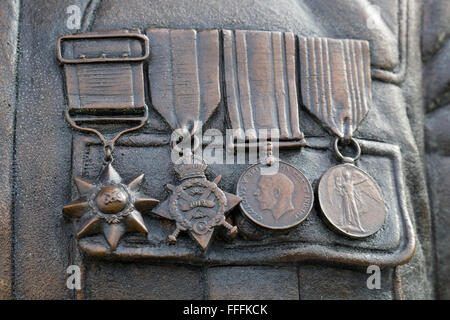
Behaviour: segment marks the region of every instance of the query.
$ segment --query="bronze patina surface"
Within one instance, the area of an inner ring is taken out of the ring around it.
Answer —
[[[383,225],[386,213],[382,192],[380,188],[373,178],[364,171],[351,164],[343,164],[330,168],[322,177],[318,189],[319,199],[322,210],[326,218],[333,226],[346,235],[356,238],[360,238],[370,236],[379,230]]]
[[[314,199],[313,190],[308,180],[302,172],[293,166],[281,161],[277,161],[278,165],[276,172],[268,173],[264,174],[264,170],[270,169],[266,163],[252,165],[243,172],[237,183],[237,195],[243,199],[240,206],[245,216],[255,223],[263,227],[271,229],[286,229],[294,227],[306,219],[312,208]]]
[[[275,32],[256,30],[223,30],[224,66],[226,97],[231,128],[234,129],[233,138],[238,140],[236,144],[257,142],[260,129],[278,129],[279,141],[281,146],[301,147],[305,145],[304,135],[300,127],[300,120],[298,102],[298,97],[296,53],[296,36],[291,32]]]
[[[109,214],[114,214],[122,211],[125,207],[128,201],[128,196],[125,191],[118,187],[114,186],[108,186],[100,190],[97,195],[95,199],[96,204],[99,209],[103,212]]]
[[[112,166],[111,164],[107,164],[100,174],[97,182],[91,182],[87,180],[79,178],[74,179],[76,185],[79,193],[79,198],[63,208],[63,213],[70,218],[80,218],[77,230],[77,237],[80,238],[97,234],[102,233],[109,246],[111,251],[114,251],[123,235],[128,232],[148,233],[140,211],[148,211],[153,207],[158,204],[159,200],[143,196],[139,191],[144,181],[144,175],[140,175],[127,184],[122,184],[122,179]]]
[[[303,100],[305,107],[327,128],[337,137],[334,144],[334,150],[338,159],[346,164],[336,166],[328,170],[322,177],[319,184],[318,191],[320,205],[326,219],[331,225],[344,234],[353,238],[362,238],[372,235],[381,228],[385,219],[385,207],[381,189],[372,177],[367,173],[354,165],[361,155],[361,150],[358,142],[352,138],[354,133],[367,115],[372,104],[372,83],[370,67],[370,47],[368,41],[354,40],[343,40],[320,38],[304,38],[300,38],[300,47],[301,73]],[[339,149],[339,142],[347,146],[351,144],[358,150],[355,157],[344,156]]]
[[[216,185],[220,182],[221,176],[217,176],[213,181],[206,180],[205,171],[208,165],[201,163],[190,163],[184,164],[176,164],[175,169],[182,183],[179,186],[167,185],[172,194],[169,199],[153,210],[157,215],[176,221],[176,230],[167,238],[171,243],[175,243],[180,232],[186,230],[205,252],[208,247],[212,236],[214,232],[215,227],[222,226],[227,229],[232,237],[235,237],[237,233],[237,227],[229,224],[225,219],[225,215],[237,205],[241,202],[241,198],[229,193],[223,191]]]
[[[341,138],[349,139],[367,114],[372,103],[372,83],[370,67],[370,49],[368,41],[319,38],[307,38],[303,37],[299,39],[300,48],[299,52],[301,64],[301,77],[303,101],[304,106],[328,128],[332,133]]]

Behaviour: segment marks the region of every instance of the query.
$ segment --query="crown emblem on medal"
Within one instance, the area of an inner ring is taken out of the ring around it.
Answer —
[[[176,165],[174,169],[178,176],[180,180],[183,180],[191,178],[206,178],[205,174],[206,168],[207,170],[207,165],[203,163],[184,163]]]

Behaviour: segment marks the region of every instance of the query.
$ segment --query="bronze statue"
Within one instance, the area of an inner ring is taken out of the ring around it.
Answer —
[[[448,115],[450,9],[448,1],[246,0],[208,1],[148,0],[44,0],[24,1],[4,0],[0,2],[0,160],[0,299],[17,299],[449,299],[449,164]],[[212,144],[206,140],[208,130],[217,132],[227,146],[225,151],[232,159],[244,154],[245,162],[207,163],[203,156],[200,167],[176,162],[174,156],[201,156]],[[77,266],[81,271],[81,289],[67,289],[68,267]],[[256,162],[247,161],[253,149],[277,150],[276,156],[256,155]],[[379,268],[380,288],[368,285],[372,267]],[[113,172],[117,179],[101,179],[98,172]],[[262,175],[260,169],[277,167],[273,175]],[[279,134],[264,137],[262,132],[277,129]]]

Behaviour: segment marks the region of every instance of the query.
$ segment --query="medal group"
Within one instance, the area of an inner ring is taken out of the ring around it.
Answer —
[[[68,106],[65,119],[77,130],[97,135],[104,148],[103,168],[96,182],[75,177],[79,198],[62,208],[64,215],[76,220],[78,238],[103,234],[111,252],[116,250],[123,235],[128,232],[149,233],[142,214],[151,214],[174,221],[175,229],[168,237],[168,242],[176,243],[180,232],[187,232],[205,252],[217,227],[223,227],[232,239],[239,231],[226,214],[238,206],[245,217],[260,227],[275,230],[294,228],[307,218],[314,204],[314,191],[309,181],[298,168],[274,156],[274,150],[286,148],[300,150],[308,144],[300,126],[299,101],[335,138],[331,149],[340,163],[324,172],[318,185],[317,196],[324,219],[329,226],[348,238],[364,238],[373,235],[383,226],[386,210],[381,189],[373,178],[356,165],[362,150],[353,135],[371,107],[370,49],[368,41],[297,37],[289,32],[230,30],[182,30],[150,28],[145,30],[145,35],[135,31],[111,32],[92,32],[59,37],[57,44],[57,57],[64,66]],[[179,185],[167,185],[170,196],[160,201],[139,192],[144,181],[143,173],[126,184],[113,167],[115,143],[124,134],[141,129],[148,121],[149,113],[145,95],[148,86],[151,105],[178,135],[172,135],[172,149],[181,156],[173,166],[179,180]],[[234,129],[231,143],[234,149],[257,147],[266,151],[256,164],[249,165],[238,179],[235,195],[220,189],[221,175],[209,180],[206,175],[207,163],[194,152],[203,147],[195,136],[199,124],[207,123],[223,100],[226,106],[229,128]],[[280,134],[265,141],[258,140],[260,129],[275,130]],[[180,149],[178,142],[193,137],[191,148]],[[353,156],[343,155],[344,148],[353,150]],[[148,69],[148,76],[144,77],[144,67]]]

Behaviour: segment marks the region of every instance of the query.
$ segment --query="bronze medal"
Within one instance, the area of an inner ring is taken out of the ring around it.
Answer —
[[[78,219],[77,238],[103,233],[111,251],[115,251],[123,235],[127,232],[138,232],[147,234],[148,231],[140,212],[150,209],[160,202],[158,200],[140,195],[139,190],[144,180],[144,175],[139,176],[126,185],[122,183],[122,179],[112,166],[115,143],[122,135],[142,128],[148,120],[148,108],[145,103],[143,75],[143,63],[149,56],[149,42],[147,37],[135,32],[96,32],[58,37],[57,45],[57,55],[65,70],[69,109],[65,113],[66,119],[73,128],[83,132],[96,134],[103,145],[105,156],[103,160],[105,165],[96,183],[79,178],[74,179],[80,197],[63,208],[63,213],[66,217]],[[122,128],[116,133],[115,124],[120,124]]]
[[[161,203],[153,212],[161,217],[175,221],[176,229],[168,238],[170,243],[175,244],[180,231],[187,231],[205,252],[210,243],[215,227],[220,226],[227,228],[232,236],[236,236],[237,228],[229,224],[225,219],[225,215],[240,202],[240,198],[221,190],[218,186],[221,176],[217,176],[213,181],[209,181],[204,174],[207,166],[200,158],[192,157],[202,146],[196,132],[211,116],[218,107],[221,101],[219,67],[220,56],[219,35],[218,30],[210,30],[198,31],[191,29],[177,30],[149,28],[146,32],[152,44],[151,58],[152,62],[149,66],[149,75],[153,106],[174,130],[172,137],[172,143],[173,151],[183,155],[175,165],[175,170],[181,182],[178,186],[166,185],[171,193],[170,197]],[[194,140],[194,145],[177,144],[178,137],[182,142]],[[184,133],[177,137],[180,132]]]
[[[109,162],[102,171],[97,182],[93,182],[80,178],[75,178],[74,180],[79,194],[79,198],[63,208],[63,214],[70,218],[79,218],[79,222],[77,230],[77,237],[80,238],[101,233],[103,234],[109,246],[111,251],[115,250],[122,236],[127,232],[136,232],[148,234],[148,232],[140,211],[148,211],[160,201],[147,197],[139,193],[141,186],[144,181],[144,174],[140,175],[127,184],[122,184],[122,179]]]
[[[251,166],[244,171],[238,181],[237,186],[237,195],[243,199],[240,205],[242,211],[247,218],[260,226],[271,229],[286,229],[291,228],[299,224],[306,219],[312,208],[314,196],[312,186],[302,172],[293,166],[287,163],[278,160],[278,169],[276,173],[272,174],[263,174],[262,169],[268,165],[264,163],[259,163]]]
[[[335,228],[350,237],[358,238],[370,236],[379,230],[383,224],[386,214],[382,193],[380,188],[373,178],[364,171],[351,164],[343,164],[330,168],[322,177],[319,184],[318,192],[319,202],[325,217]]]
[[[179,186],[167,185],[172,194],[168,199],[160,204],[153,212],[158,215],[176,222],[176,229],[168,238],[170,243],[175,243],[180,232],[186,230],[201,247],[205,251],[208,247],[215,228],[215,227],[220,226],[227,228],[233,238],[237,232],[237,227],[230,225],[225,219],[225,214],[235,207],[242,199],[220,189],[217,184],[220,182],[221,176],[217,176],[212,182],[206,179],[205,172],[207,165],[203,163],[180,163],[175,166],[175,170],[180,178],[181,182]],[[181,158],[182,161],[186,159]]]
[[[358,238],[367,237],[374,234],[382,227],[386,215],[386,211],[381,189],[372,177],[367,173],[354,165],[361,155],[361,150],[357,141],[353,138],[353,134],[368,112],[371,105],[370,51],[368,42],[359,40],[340,40],[320,38],[300,38],[300,54],[303,102],[306,108],[324,124],[336,137],[334,145],[334,150],[339,160],[345,163],[331,168],[322,176],[319,184],[318,195],[321,208],[326,220],[336,229],[349,237]],[[339,142],[349,146],[353,144],[356,148],[357,154],[354,158],[342,155],[338,146]],[[334,61],[330,65],[327,61]]]
[[[293,148],[300,150],[307,144],[300,125],[296,71],[296,39],[292,32],[279,32],[236,30],[223,30],[224,51],[224,66],[227,108],[233,135],[229,142],[234,148],[268,148],[272,149]],[[279,165],[278,171],[270,175],[263,174],[262,169],[271,164],[267,161],[252,165],[244,171],[237,183],[237,195],[243,199],[240,205],[243,215],[260,226],[270,229],[286,229],[294,227],[304,220],[312,208],[313,198],[312,187],[301,171],[291,165],[273,158]],[[271,131],[265,136],[261,133]]]

